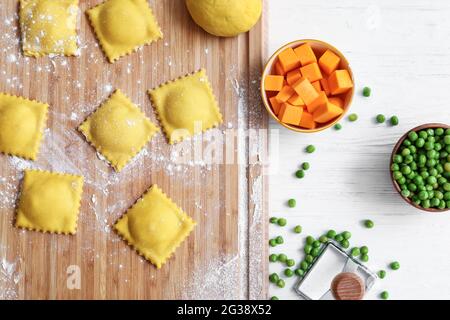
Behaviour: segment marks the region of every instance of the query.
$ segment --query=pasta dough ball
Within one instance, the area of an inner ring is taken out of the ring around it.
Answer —
[[[262,0],[186,0],[187,7],[194,21],[207,32],[217,36],[228,37],[232,37],[250,30],[260,18],[262,10]]]

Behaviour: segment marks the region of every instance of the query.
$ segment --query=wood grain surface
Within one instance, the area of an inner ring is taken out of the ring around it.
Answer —
[[[37,162],[0,155],[0,274],[0,297],[12,299],[88,299],[251,298],[266,297],[266,283],[261,280],[268,265],[259,251],[250,268],[250,252],[264,248],[266,233],[261,217],[267,214],[263,197],[246,198],[242,205],[242,195],[247,195],[251,188],[264,185],[257,170],[247,166],[250,156],[243,155],[247,162],[242,166],[237,161],[208,165],[203,158],[182,162],[177,161],[197,145],[214,146],[217,152],[229,152],[237,159],[239,150],[247,150],[248,142],[244,139],[219,139],[237,128],[265,128],[267,116],[252,116],[259,111],[259,96],[254,94],[254,78],[259,76],[262,40],[262,22],[251,33],[226,39],[210,36],[192,22],[182,0],[149,1],[164,34],[163,39],[111,64],[106,61],[84,14],[85,10],[102,2],[98,0],[80,1],[80,57],[44,57],[39,59],[25,58],[20,49],[16,1],[7,0],[0,3],[0,91],[42,101],[50,105],[47,128]],[[116,174],[75,129],[114,89],[119,88],[156,123],[156,119],[146,91],[164,82],[202,68],[206,69],[224,117],[224,124],[202,140],[195,139],[171,148],[161,134],[154,138],[136,158],[120,173]],[[176,251],[173,257],[159,270],[136,254],[110,227],[142,194],[153,182],[157,184],[198,223],[191,235]],[[25,231],[13,227],[15,202],[23,172],[26,167],[84,175],[86,180],[77,234],[73,236],[56,235]],[[67,282],[71,265],[80,271],[81,285],[79,289],[68,289]],[[258,206],[259,218],[255,220],[248,210]],[[257,242],[248,242],[251,231],[254,237],[258,234]],[[239,117],[247,120],[240,124]],[[268,144],[263,141],[263,151]],[[250,284],[256,281],[260,284],[255,286]]]

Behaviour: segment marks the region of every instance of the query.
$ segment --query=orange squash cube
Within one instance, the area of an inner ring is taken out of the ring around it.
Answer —
[[[295,91],[302,99],[306,105],[310,104],[319,97],[319,94],[312,85],[310,81],[304,77],[302,77],[292,86]]]
[[[333,104],[328,102],[327,104],[318,108],[313,114],[314,121],[318,122],[319,123],[326,123],[334,119],[343,113],[343,109]]]
[[[281,122],[288,124],[294,125],[298,125],[301,119],[303,111],[303,108],[298,106],[294,106],[287,103],[283,103],[280,109],[279,115],[278,117]]]
[[[280,62],[278,60],[275,64],[274,70],[275,68],[275,73],[278,75],[284,76],[286,75],[286,71],[283,68]]]
[[[305,104],[302,98],[296,93],[295,92],[287,102],[295,106],[304,106]]]
[[[285,102],[295,93],[294,88],[293,90],[291,86],[285,85],[282,89],[276,96],[276,98],[279,103],[283,103]]]
[[[279,113],[280,107],[281,109],[281,105],[277,100],[275,96],[270,98],[269,99],[270,103],[273,111],[275,115],[278,115]]]
[[[306,43],[294,49],[295,54],[296,54],[300,61],[302,66],[305,66],[311,63],[316,62],[317,62],[317,59],[310,45]]]
[[[320,83],[323,90],[326,94],[328,96],[330,95],[330,91],[328,83],[328,80],[325,78],[324,78],[320,80]]]
[[[284,82],[284,78],[283,76],[275,75],[267,75],[264,81],[264,89],[267,91],[279,91],[283,88]]]
[[[330,50],[327,50],[319,59],[319,63],[320,67],[325,73],[329,75],[337,69],[341,60],[340,57]]]
[[[337,97],[331,97],[327,100],[329,100],[329,102],[341,108],[345,107],[344,106],[344,102],[341,98]]]
[[[284,71],[288,72],[301,66],[301,63],[299,59],[292,48],[288,48],[284,50],[278,55],[278,59]]]
[[[310,82],[314,82],[323,79],[322,74],[318,65],[315,61],[314,63],[309,64],[300,68],[300,71],[303,77],[306,77]]]
[[[328,103],[328,99],[324,91],[321,91],[319,94],[318,98],[315,99],[312,103],[308,104],[307,103],[307,108],[308,112],[313,113],[314,113],[316,109],[325,105]]]
[[[321,86],[320,81],[314,81],[316,82],[312,82],[313,87],[317,90],[316,91],[320,93],[322,90]]]
[[[316,127],[316,123],[313,118],[313,115],[306,111],[304,111],[301,118],[299,125],[301,127],[309,129],[315,129]]]
[[[301,69],[296,69],[287,73],[286,78],[288,84],[291,85],[292,85],[302,77],[300,70]]]
[[[328,83],[330,90],[331,94],[334,95],[345,93],[353,87],[353,83],[349,73],[347,70],[337,70],[332,73],[328,79]]]

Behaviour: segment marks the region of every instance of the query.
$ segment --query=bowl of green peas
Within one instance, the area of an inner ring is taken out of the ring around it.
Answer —
[[[392,181],[395,188],[405,201],[411,205],[419,209],[430,212],[442,212],[450,210],[450,126],[445,124],[435,123],[429,123],[414,128],[405,134],[397,143],[392,151],[390,168]]]

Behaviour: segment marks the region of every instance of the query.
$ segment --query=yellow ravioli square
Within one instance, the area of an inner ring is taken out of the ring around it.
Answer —
[[[33,170],[26,170],[23,181],[17,212],[16,223],[16,227],[37,231],[64,234],[76,234],[78,216],[83,186],[83,177],[74,175]]]
[[[76,55],[78,50],[77,39],[77,21],[79,9],[78,6],[78,0],[20,0],[20,22],[22,37],[22,46],[25,55],[37,57],[52,54],[57,54],[69,56]]]
[[[94,113],[90,115],[87,119],[79,128],[86,138],[96,149],[100,153],[109,161],[116,171],[120,171],[145,145],[159,130],[142,112],[139,108],[130,101],[120,90],[116,90],[107,101],[102,104]]]
[[[217,126],[222,122],[222,116],[204,69],[197,72],[164,84],[155,89],[149,91],[149,93],[152,103],[158,114],[159,119],[170,144],[175,143],[193,135]]]
[[[0,93],[0,152],[17,156],[28,159],[35,160],[37,156],[47,115],[48,105],[40,102],[30,100],[20,97],[12,96],[4,93]]]
[[[162,38],[162,33],[150,7],[147,0],[108,0],[103,3],[87,11],[88,16],[103,50],[111,63],[123,56],[129,54],[142,46]]]
[[[181,243],[185,240],[196,224],[192,219],[169,198],[165,195],[157,185],[153,185],[116,223],[114,227],[119,234],[140,254],[159,268],[163,265]]]

